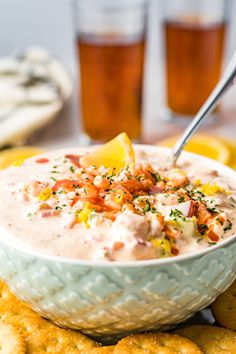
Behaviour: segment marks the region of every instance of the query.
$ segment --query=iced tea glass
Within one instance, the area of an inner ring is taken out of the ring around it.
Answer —
[[[146,28],[147,8],[147,0],[121,0],[117,1],[101,0],[77,0],[74,9],[76,17],[76,39],[78,66],[80,77],[79,99],[81,106],[82,123],[85,136],[89,138],[91,142],[103,142],[124,131],[133,139],[139,140],[141,132],[141,125],[144,57]]]
[[[167,103],[170,118],[192,118],[197,112],[211,92],[220,78],[221,71],[224,54],[224,49],[229,7],[229,0],[165,0],[164,4],[165,8],[164,33],[165,37],[166,69]]]

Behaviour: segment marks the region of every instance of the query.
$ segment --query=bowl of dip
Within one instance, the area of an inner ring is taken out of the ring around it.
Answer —
[[[167,329],[187,319],[209,304],[232,283],[236,276],[236,235],[236,172],[218,162],[190,153],[183,153],[176,168],[166,171],[162,166],[170,149],[144,145],[135,145],[136,161],[117,172],[110,168],[92,166],[85,168],[80,164],[80,157],[90,151],[87,147],[50,152],[27,159],[21,166],[12,166],[0,173],[1,188],[0,197],[0,277],[4,279],[15,294],[41,315],[52,320],[61,326],[79,330],[95,337],[122,336],[132,332]]]

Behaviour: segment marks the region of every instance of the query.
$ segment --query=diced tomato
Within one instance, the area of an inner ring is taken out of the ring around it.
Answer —
[[[77,180],[64,179],[60,180],[56,181],[56,182],[52,188],[53,191],[55,191],[59,189],[59,188],[63,188],[67,190],[71,190],[70,191],[75,189],[75,186],[79,186],[79,181]]]
[[[60,211],[56,210],[44,210],[40,212],[41,217],[44,218],[56,216],[59,216],[60,215]]]
[[[172,254],[176,256],[179,254],[179,250],[175,248],[172,248],[171,251]]]
[[[210,238],[213,242],[218,242],[219,240],[219,236],[215,233],[213,231],[209,231],[207,235],[209,239]]]
[[[80,156],[71,154],[68,154],[64,156],[69,159],[75,166],[80,167],[81,167],[79,160],[80,162]]]
[[[72,207],[75,205],[80,198],[79,196],[75,196],[71,202],[70,205]]]
[[[50,162],[49,161],[49,159],[45,158],[40,158],[35,161],[35,162],[41,164]]]

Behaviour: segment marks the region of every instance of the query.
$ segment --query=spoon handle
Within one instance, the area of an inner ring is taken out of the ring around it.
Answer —
[[[186,129],[181,137],[179,138],[174,146],[168,159],[168,162],[173,166],[176,162],[180,154],[188,141],[194,133],[201,125],[206,119],[215,107],[220,100],[232,85],[236,83],[236,51],[235,51],[229,63],[224,72],[222,77],[206,101],[200,109],[193,120]]]

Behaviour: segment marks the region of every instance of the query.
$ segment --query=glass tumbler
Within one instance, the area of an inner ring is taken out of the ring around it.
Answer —
[[[164,31],[166,77],[167,95],[167,103],[170,118],[192,118],[197,112],[209,95],[217,83],[220,77],[224,54],[225,40],[230,2],[226,0],[165,0],[164,3],[165,8]],[[215,112],[217,113],[219,106]]]
[[[121,0],[117,1],[101,0],[76,0],[74,8],[75,16],[78,71],[80,75],[79,98],[81,109],[83,136],[88,138],[90,142],[102,142],[112,138],[124,130],[132,139],[139,140],[141,132],[141,123],[144,61],[147,9],[147,0]]]

